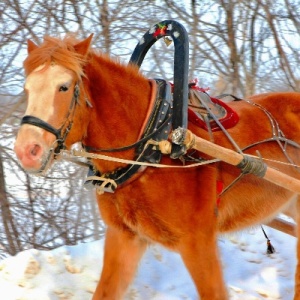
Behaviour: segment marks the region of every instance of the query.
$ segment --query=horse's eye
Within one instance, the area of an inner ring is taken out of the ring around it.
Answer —
[[[65,85],[63,85],[59,87],[59,91],[61,92],[65,92],[68,91],[68,87]]]

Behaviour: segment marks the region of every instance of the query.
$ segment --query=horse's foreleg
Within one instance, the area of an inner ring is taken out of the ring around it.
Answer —
[[[298,237],[297,244],[297,264],[295,278],[295,293],[294,300],[300,300],[300,198],[298,195],[297,202],[294,204],[296,205],[297,219],[296,218],[297,224],[296,230],[297,232],[297,239]]]
[[[133,278],[139,262],[146,248],[147,243],[131,233],[109,227],[106,232],[106,236],[104,252],[104,259],[102,272],[100,280],[93,297],[93,300],[102,300],[106,299],[113,300],[118,300],[122,298]]]
[[[180,251],[183,260],[193,279],[202,300],[224,300],[228,299],[227,291],[223,279],[222,270],[218,252],[216,238],[212,232],[211,236],[200,237],[196,240],[188,241]]]

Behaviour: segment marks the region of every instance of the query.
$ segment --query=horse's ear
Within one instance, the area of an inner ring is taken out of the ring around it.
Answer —
[[[38,48],[38,45],[37,45],[32,41],[28,39],[27,42],[27,48],[28,54],[34,50]]]
[[[92,33],[89,37],[75,45],[74,46],[75,51],[83,56],[84,56],[88,53],[90,46],[93,35]]]

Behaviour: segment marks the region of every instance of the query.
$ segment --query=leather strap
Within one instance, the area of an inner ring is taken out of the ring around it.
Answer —
[[[53,126],[39,118],[33,116],[27,115],[21,119],[21,121],[20,125],[26,124],[33,125],[37,127],[39,127],[55,135],[58,140],[61,139],[61,129],[57,129],[53,127]]]

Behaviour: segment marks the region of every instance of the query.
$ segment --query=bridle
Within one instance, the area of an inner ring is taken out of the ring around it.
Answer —
[[[65,149],[65,142],[66,138],[72,127],[73,123],[73,119],[75,111],[77,103],[78,105],[80,92],[78,83],[76,83],[74,87],[74,91],[70,106],[66,116],[64,124],[59,128],[55,128],[50,124],[37,117],[29,115],[24,116],[21,120],[20,125],[27,124],[35,126],[43,129],[53,134],[56,138],[53,144],[57,144],[55,148],[51,148],[45,166],[46,166],[48,161],[52,155],[57,156],[61,150]],[[44,168],[42,167],[41,173]]]

